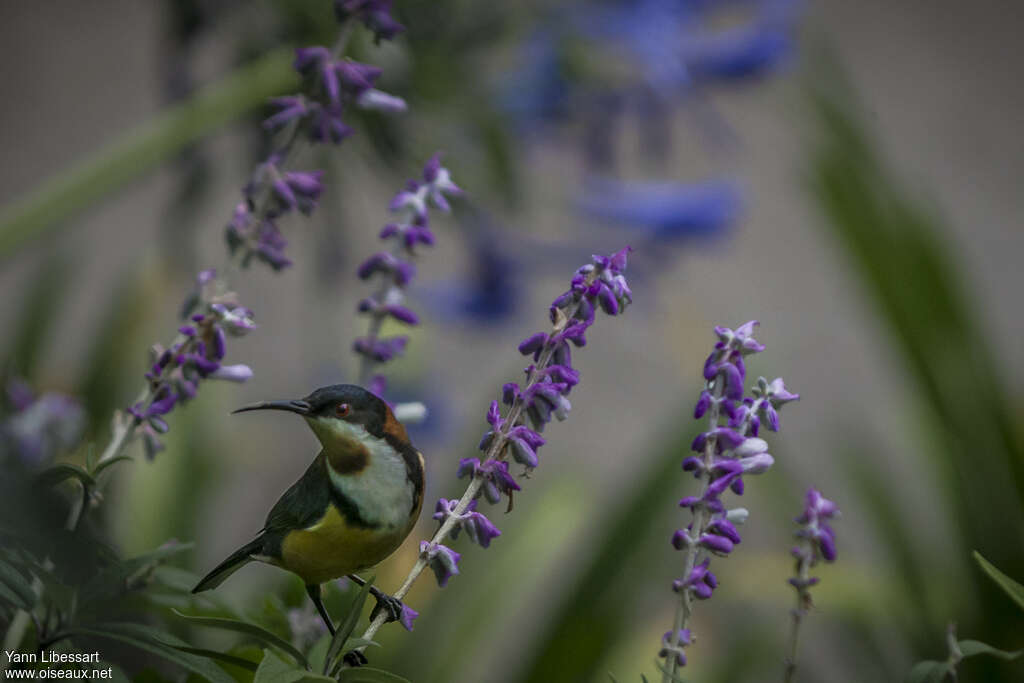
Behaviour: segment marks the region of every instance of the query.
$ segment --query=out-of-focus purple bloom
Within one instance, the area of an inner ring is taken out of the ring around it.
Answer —
[[[825,498],[816,489],[811,488],[806,493],[804,511],[795,521],[803,527],[796,532],[797,537],[807,539],[810,543],[811,555],[808,559],[811,567],[820,560],[832,563],[836,558],[835,534],[828,521],[838,516],[839,510],[835,503]],[[798,558],[803,556],[798,554]]]
[[[579,206],[586,214],[604,221],[633,226],[649,231],[652,238],[659,240],[668,240],[710,236],[721,232],[736,221],[742,208],[741,192],[734,182],[722,180],[694,183],[591,180],[579,202]]]
[[[427,561],[430,567],[434,571],[438,586],[444,588],[452,577],[459,574],[458,563],[462,556],[444,544],[421,541],[420,546],[420,553]]]
[[[418,612],[407,605],[403,603],[401,610],[401,615],[399,620],[402,625],[407,631],[412,632],[413,630],[413,621],[419,616]]]
[[[674,638],[672,630],[665,632],[662,638],[662,647],[659,653],[659,657],[667,659],[670,658],[674,659],[678,666],[685,666],[687,660],[684,652],[683,647],[691,644],[691,634],[689,629],[683,629],[676,632]]]
[[[21,380],[14,378],[7,382],[6,391],[11,412],[0,420],[0,447],[7,443],[22,462],[29,465],[38,465],[50,460],[56,455],[72,448],[78,443],[84,427],[85,415],[81,405],[71,397],[60,393],[48,392],[38,396]]]
[[[406,289],[416,274],[412,260],[416,253],[414,249],[419,244],[432,245],[435,239],[428,226],[427,198],[454,188],[447,170],[440,166],[439,156],[435,155],[425,165],[423,173],[424,182],[409,181],[408,189],[398,196],[408,194],[413,198],[407,201],[392,200],[390,209],[400,214],[399,219],[386,225],[380,232],[380,239],[391,242],[391,250],[374,253],[358,267],[357,274],[363,281],[376,277],[380,284],[377,292],[360,303],[357,311],[371,317],[370,334],[355,340],[354,348],[364,359],[361,366],[360,379],[365,385],[372,377],[373,365],[389,361],[404,350],[408,337],[377,338],[384,319],[388,317],[408,325],[417,325],[420,319],[413,311],[404,305]]]
[[[310,113],[310,106],[305,97],[298,95],[274,98],[270,101],[270,105],[274,109],[274,113],[263,121],[263,126],[270,131],[277,130],[294,121],[301,120]]]
[[[357,98],[356,103],[359,108],[367,110],[380,111],[387,113],[402,113],[408,110],[408,106],[404,99],[376,89],[370,88],[361,93]]]
[[[339,21],[345,21],[351,17],[364,23],[366,27],[374,33],[375,42],[379,43],[382,40],[391,40],[399,33],[405,30],[405,27],[393,19],[391,15],[392,0],[335,0],[334,6],[336,15]]]

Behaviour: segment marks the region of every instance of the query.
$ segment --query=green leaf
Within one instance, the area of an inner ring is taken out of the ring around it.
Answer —
[[[128,623],[109,623],[72,627],[67,632],[70,636],[81,635],[114,640],[126,643],[138,649],[158,656],[204,678],[212,683],[234,683],[233,678],[206,658],[178,650],[178,646],[187,647],[186,643],[170,635],[140,624]]]
[[[410,683],[408,679],[383,670],[364,666],[362,667],[343,669],[338,676],[337,681],[340,683]]]
[[[175,614],[197,625],[231,631],[248,636],[287,654],[305,669],[309,666],[305,656],[289,642],[269,631],[255,624],[225,618],[187,615],[173,609]]]
[[[124,461],[131,461],[134,459],[130,456],[122,455],[110,459],[98,464],[93,470],[92,473],[94,477],[98,477],[101,473],[116,463]]]
[[[312,673],[293,664],[289,664],[280,658],[271,650],[264,650],[264,656],[256,672],[253,683],[335,683],[334,679]]]
[[[335,671],[335,661],[341,653],[348,638],[357,624],[375,577],[371,577],[361,588],[359,592],[352,601],[347,612],[339,624],[333,637],[325,659],[323,672],[326,673]]]
[[[963,658],[984,654],[995,656],[1008,661],[1013,660],[1024,654],[1024,649],[1015,651],[1006,651],[995,648],[985,643],[974,640],[959,641],[958,646],[961,652]]]
[[[905,679],[905,683],[942,683],[951,672],[950,666],[947,662],[931,661],[921,661],[914,665],[910,672]]]
[[[984,572],[1020,607],[1024,610],[1024,586],[1002,572],[983,557],[978,551],[974,551],[973,555],[975,559]]]
[[[30,583],[18,569],[4,561],[0,560],[0,596],[16,606],[27,611],[32,609],[37,600],[37,596]]]
[[[172,643],[164,643],[169,647],[190,654],[229,664],[253,672],[257,671],[258,664],[254,661],[219,651],[180,645],[176,645]]]
[[[267,98],[285,91],[297,80],[291,68],[292,54],[287,49],[273,51],[199,90],[196,94],[179,105],[168,109],[144,124],[128,131],[87,159],[64,171],[4,210],[0,216],[0,258],[7,257],[18,247],[118,189],[139,178],[175,156],[179,151],[219,128],[264,105]]]
[[[60,463],[43,471],[37,476],[36,483],[41,486],[50,487],[55,486],[65,480],[71,478],[76,478],[86,488],[92,489],[96,484],[95,479],[85,470],[79,466],[68,463]]]

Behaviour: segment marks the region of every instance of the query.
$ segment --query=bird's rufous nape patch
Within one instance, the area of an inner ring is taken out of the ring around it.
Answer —
[[[409,440],[406,429],[395,417],[391,409],[386,407],[385,419],[383,426],[384,433],[406,444]]]

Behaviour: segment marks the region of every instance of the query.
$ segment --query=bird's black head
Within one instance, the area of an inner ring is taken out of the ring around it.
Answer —
[[[334,435],[356,434],[356,427],[361,427],[373,436],[383,438],[385,431],[395,431],[400,428],[386,402],[364,388],[350,384],[338,384],[317,389],[303,399],[270,401],[249,405],[234,411],[235,413],[258,410],[278,410],[290,412],[303,416],[321,441]]]

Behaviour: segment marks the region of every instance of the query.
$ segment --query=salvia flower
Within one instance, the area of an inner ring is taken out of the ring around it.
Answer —
[[[535,430],[526,426],[527,403],[542,395],[533,388],[540,384],[558,385],[545,388],[563,396],[579,382],[579,373],[561,359],[556,360],[556,350],[567,328],[579,325],[583,328],[573,334],[574,338],[595,321],[593,302],[600,294],[601,283],[610,288],[623,303],[614,314],[622,312],[630,291],[623,275],[628,248],[608,257],[595,257],[594,262],[578,270],[571,289],[556,300],[551,309],[552,331],[540,338],[542,348],[527,371],[523,386],[511,382],[503,388],[506,409],[502,415],[502,404],[495,400],[488,407],[485,418],[490,428],[482,440],[483,458],[467,458],[460,461],[456,476],[470,478],[466,490],[459,499],[441,498],[436,504],[434,518],[441,524],[430,541],[421,541],[419,558],[395,596],[401,600],[419,575],[428,567],[434,572],[438,585],[443,587],[459,572],[458,565],[461,555],[444,544],[447,539],[465,531],[470,540],[485,548],[502,533],[477,509],[481,495],[490,503],[498,503],[506,495],[511,512],[513,494],[521,488],[509,472],[509,458],[517,459],[529,469],[537,466],[537,450],[547,442]],[[424,173],[426,183],[443,181],[447,176],[432,161]],[[384,614],[377,614],[362,635],[369,640],[388,619]],[[390,237],[401,231],[387,230]]]
[[[195,290],[187,299],[182,311],[187,322],[180,327],[178,339],[167,349],[157,345],[152,348],[152,364],[145,376],[149,389],[145,398],[131,406],[128,411],[143,442],[147,456],[151,458],[163,448],[159,436],[169,431],[165,417],[177,406],[195,397],[202,380],[213,379],[242,382],[252,377],[252,371],[247,365],[222,363],[226,354],[227,336],[242,337],[255,327],[250,310],[240,305],[235,294],[225,289],[211,269],[198,274]]]
[[[503,386],[503,401],[492,400],[484,417],[490,427],[478,446],[485,454],[484,459],[468,458],[460,461],[456,476],[472,478],[466,493],[459,500],[439,499],[434,517],[442,524],[433,542],[448,536],[455,537],[463,528],[473,541],[486,548],[501,533],[487,518],[477,511],[478,498],[482,496],[493,505],[507,495],[511,510],[512,494],[521,489],[509,472],[509,459],[532,471],[539,463],[538,451],[547,441],[538,433],[553,417],[562,420],[568,417],[570,406],[566,396],[580,381],[579,371],[564,363],[568,360],[560,350],[567,339],[582,340],[583,332],[594,320],[593,302],[608,288],[621,303],[610,316],[621,312],[629,298],[629,288],[623,275],[629,248],[607,257],[595,256],[592,263],[578,269],[572,280],[572,289],[557,298],[552,307],[553,332],[534,334],[518,346],[520,352],[533,357],[534,363],[526,368],[526,378],[522,386],[512,382]],[[428,182],[445,177],[441,170],[428,168],[424,175]],[[508,408],[503,416],[502,403]]]
[[[17,378],[9,379],[6,387],[7,401],[10,410],[0,421],[0,453],[9,448],[24,464],[37,465],[49,461],[55,456],[74,447],[80,439],[85,423],[85,413],[80,404],[72,397],[51,391],[37,396],[29,386]]]
[[[672,588],[679,596],[675,622],[677,634],[688,627],[694,599],[707,600],[719,583],[710,569],[712,558],[730,555],[742,541],[738,527],[749,517],[746,508],[729,508],[723,498],[730,492],[741,496],[745,489],[745,477],[766,472],[775,463],[767,442],[757,436],[759,422],[764,419],[775,432],[778,428],[777,409],[800,396],[787,391],[781,378],[772,382],[759,378],[749,396],[745,396],[746,358],[766,348],[752,336],[757,322],[751,321],[734,329],[718,326],[713,330],[719,339],[705,362],[703,375],[706,383],[697,400],[694,410],[695,419],[708,418],[708,429],[697,435],[692,444],[693,455],[683,459],[682,468],[702,483],[699,495],[687,495],[678,504],[692,516],[689,523],[672,534],[671,545],[684,553],[684,575],[672,582]],[[661,654],[670,677],[686,660],[680,656],[684,642],[675,636]],[[814,538],[828,539],[822,531]]]
[[[453,576],[459,574],[458,563],[462,555],[442,544],[433,542],[421,541],[420,548],[420,555],[426,559],[430,567],[434,572],[439,586],[444,587]]]
[[[428,200],[446,211],[450,208],[444,198],[445,194],[457,195],[462,191],[451,182],[449,171],[440,165],[440,155],[435,155],[427,163],[423,171],[423,182],[412,181],[391,201],[390,210],[398,214],[398,219],[388,224],[380,231],[380,239],[390,243],[390,250],[383,250],[373,254],[358,267],[357,274],[360,279],[378,281],[377,291],[358,304],[358,312],[370,318],[368,333],[354,342],[353,349],[361,359],[360,380],[364,385],[369,383],[375,373],[375,366],[390,361],[403,352],[408,338],[404,336],[382,338],[379,333],[386,319],[413,327],[419,323],[419,316],[405,305],[406,290],[415,276],[414,258],[416,245],[434,245],[434,237],[428,226]]]
[[[803,513],[794,520],[799,526],[795,534],[799,543],[790,550],[795,560],[794,575],[787,580],[796,592],[796,604],[792,611],[793,625],[789,650],[786,661],[786,680],[791,680],[796,664],[799,631],[803,620],[813,604],[810,588],[818,583],[819,578],[810,576],[810,570],[821,561],[832,562],[836,559],[836,548],[835,535],[828,522],[839,516],[839,510],[835,503],[827,499],[817,489],[811,488],[806,492]]]
[[[245,268],[255,259],[278,271],[292,264],[285,252],[287,242],[278,225],[278,219],[285,214],[296,211],[308,215],[314,212],[323,189],[322,170],[303,171],[281,168],[298,139],[306,139],[314,143],[340,143],[354,132],[343,120],[345,108],[352,106],[388,112],[405,111],[404,100],[372,88],[382,71],[378,67],[353,61],[341,56],[346,41],[342,39],[333,50],[323,46],[300,47],[295,52],[294,69],[304,77],[305,92],[270,100],[271,114],[263,122],[264,128],[271,133],[278,133],[281,141],[266,160],[257,166],[243,191],[244,201],[238,204],[225,230],[225,237],[230,251]],[[402,27],[390,18],[390,3],[386,0],[346,0],[336,3],[336,12],[340,21],[361,21],[375,33],[377,39],[393,37]]]

